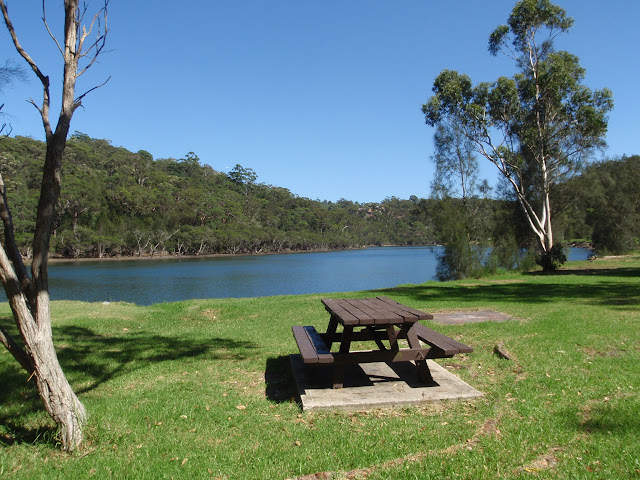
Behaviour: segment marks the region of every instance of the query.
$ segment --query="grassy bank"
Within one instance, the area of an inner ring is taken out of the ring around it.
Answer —
[[[470,281],[404,286],[382,291],[396,300],[424,310],[493,309],[514,315],[518,321],[433,327],[476,348],[470,355],[439,362],[486,395],[479,401],[360,412],[303,413],[294,401],[287,356],[297,350],[289,327],[297,323],[325,327],[328,318],[317,295],[247,299],[201,300],[141,307],[118,303],[54,302],[54,335],[62,365],[91,415],[83,448],[69,457],[56,449],[56,429],[42,410],[38,394],[7,352],[0,352],[0,476],[10,478],[250,478],[281,479],[326,472],[317,478],[627,478],[640,476],[640,256],[572,264],[556,275],[505,275]],[[511,361],[498,358],[492,348],[500,341],[513,356]],[[1,305],[0,322],[5,327],[12,326],[7,305]],[[332,296],[368,296],[370,291]]]

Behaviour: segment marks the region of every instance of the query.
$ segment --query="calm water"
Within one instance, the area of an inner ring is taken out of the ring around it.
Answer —
[[[105,262],[73,262],[49,266],[51,299],[81,300],[90,302],[107,301],[124,301],[142,305],[200,298],[248,297],[366,290],[390,287],[408,283],[416,284],[435,279],[437,254],[441,247],[383,247],[346,251],[276,255]],[[583,249],[570,249],[569,260],[585,260],[590,253]]]

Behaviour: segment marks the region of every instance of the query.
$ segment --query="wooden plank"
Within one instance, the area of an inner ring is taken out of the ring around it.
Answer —
[[[317,353],[303,326],[292,326],[292,330],[293,334],[301,355],[303,359],[304,363],[319,363],[319,361]]]
[[[382,351],[378,350],[356,351],[346,354],[340,353],[334,353],[335,364],[342,364],[385,362],[412,361],[424,360],[429,357],[430,348],[420,348],[418,349],[411,349],[389,350]]]
[[[377,298],[366,298],[358,300],[360,303],[368,308],[367,313],[375,317],[375,324],[382,324],[386,325],[391,324],[398,324],[406,322],[404,316],[397,313],[384,302],[379,301]]]
[[[340,323],[344,325],[355,325],[359,324],[360,320],[355,316],[345,309],[341,301],[333,299],[321,299],[321,301],[325,306],[326,310],[331,314],[336,316]]]
[[[324,364],[327,363],[333,363],[334,359],[333,355],[328,348],[324,342],[320,334],[316,330],[313,326],[305,326],[304,329],[314,348],[317,354],[318,359],[318,363]]]
[[[460,353],[469,353],[473,352],[473,348],[444,335],[421,324],[416,323],[412,328],[414,329],[421,340],[430,345],[441,349],[448,355]]]
[[[433,315],[423,311],[419,310],[413,308],[397,302],[391,298],[383,296],[378,296],[380,297],[376,297],[378,301],[385,303],[389,309],[400,315],[406,316],[407,321],[412,321],[411,319],[415,317],[417,321],[418,320],[428,320],[433,319]]]
[[[301,354],[304,363],[314,364],[321,363],[333,363],[334,359],[333,356],[324,343],[314,327],[292,326],[293,334]]]
[[[373,299],[345,299],[352,307],[348,310],[361,319],[361,325],[376,324],[402,323],[404,318],[386,309],[375,308],[371,301]]]
[[[352,315],[358,319],[358,325],[374,325],[376,318],[376,312],[369,309],[365,306],[361,304],[359,300],[353,299],[342,299],[340,302],[343,308],[347,311]]]

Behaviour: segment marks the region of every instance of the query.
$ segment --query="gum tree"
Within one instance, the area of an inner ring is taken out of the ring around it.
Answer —
[[[474,86],[469,76],[450,70],[443,70],[434,81],[433,94],[422,108],[428,126],[450,125],[468,138],[479,155],[494,164],[512,187],[536,239],[539,251],[539,262],[545,270],[555,270],[564,261],[561,249],[554,244],[550,193],[555,183],[575,172],[577,168],[594,150],[603,146],[607,127],[607,115],[613,106],[612,93],[607,89],[593,91],[582,84],[586,74],[577,57],[567,52],[554,50],[554,41],[559,34],[568,32],[573,22],[563,9],[545,0],[522,0],[515,5],[506,25],[499,26],[489,37],[489,52],[493,55],[503,53],[515,61],[517,72],[512,78],[502,76],[492,83],[481,83]]]
[[[63,71],[60,112],[55,127],[50,122],[50,78],[40,70],[34,59],[23,49],[9,16],[6,1],[0,0],[0,6],[5,24],[15,48],[41,83],[43,95],[41,104],[30,100],[41,116],[46,138],[46,151],[33,240],[33,254],[30,272],[26,268],[15,241],[13,224],[4,182],[0,176],[0,217],[3,223],[2,242],[0,249],[0,275],[22,342],[17,341],[5,330],[0,327],[0,340],[20,364],[35,380],[45,407],[60,429],[60,440],[64,450],[72,451],[81,443],[87,411],[72,389],[59,363],[52,339],[51,319],[48,280],[48,253],[55,206],[60,194],[62,158],[73,114],[81,104],[86,94],[98,87],[92,88],[80,95],[75,94],[77,79],[93,65],[105,46],[108,0],[104,1],[103,7],[85,24],[86,7],[79,7],[78,0],[64,0],[64,38],[60,42],[49,29],[43,0],[43,22],[62,57]]]

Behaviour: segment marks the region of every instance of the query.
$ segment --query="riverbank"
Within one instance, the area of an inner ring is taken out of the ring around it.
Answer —
[[[295,250],[289,250],[265,252],[225,253],[195,255],[179,254],[181,255],[171,254],[149,255],[149,254],[130,256],[80,257],[63,257],[53,256],[49,257],[49,263],[66,263],[81,262],[138,261],[161,260],[190,259],[225,258],[230,258],[252,256],[283,255],[287,255],[311,253],[320,253],[346,251],[353,251],[371,248],[415,247],[426,247],[441,246],[437,244],[413,245],[399,245],[385,244],[383,245],[366,245],[362,246],[336,249],[325,248],[321,249]],[[26,259],[25,263],[30,265],[30,259]]]
[[[305,253],[316,253],[336,251],[342,251],[357,250],[374,247],[372,246],[364,246],[360,247],[354,247],[342,249],[324,249],[302,250],[288,250],[273,252],[260,252],[224,253],[195,255],[179,254],[181,255],[171,254],[148,255],[150,254],[127,256],[83,257],[63,257],[51,256],[48,262],[55,263],[86,262],[131,261],[165,260],[186,259],[226,258],[249,256],[276,255],[285,255]]]
[[[49,257],[49,262],[53,264],[58,263],[91,262],[145,261],[158,260],[193,259],[220,258],[231,258],[247,256],[278,255],[286,255],[310,253],[323,253],[330,252],[360,250],[370,248],[418,247],[441,247],[442,244],[432,243],[417,245],[397,245],[393,244],[373,245],[335,249],[324,248],[320,249],[298,250],[288,250],[268,252],[221,253],[213,254],[192,255],[182,254],[178,255],[174,254],[169,254],[149,255],[149,254],[129,256],[80,257],[65,257],[53,256]],[[571,242],[567,244],[567,248],[575,248],[588,250],[594,252],[593,244],[589,242]],[[31,259],[25,259],[25,264],[30,264]]]
[[[7,352],[0,353],[0,367],[4,386],[0,392],[0,471],[10,478],[232,478],[236,479],[279,478],[442,478],[455,477],[503,479],[536,476],[547,478],[633,478],[638,476],[640,406],[637,373],[640,369],[640,331],[637,327],[640,298],[640,255],[568,266],[558,275],[507,274],[462,282],[432,283],[385,289],[383,294],[416,308],[436,313],[488,309],[511,315],[514,321],[429,326],[474,348],[473,353],[438,362],[485,395],[476,401],[360,411],[302,412],[296,402],[287,357],[297,350],[291,332],[291,325],[326,326],[328,317],[317,295],[188,301],[143,307],[119,303],[52,302],[54,336],[63,368],[90,413],[84,445],[73,455],[61,455],[56,444],[56,432],[35,391]],[[0,326],[12,330],[8,304],[0,304]],[[498,343],[510,353],[511,360],[498,357],[493,350]],[[357,298],[382,292],[351,292]],[[582,270],[597,264],[602,270]],[[344,294],[326,294],[337,299]]]

